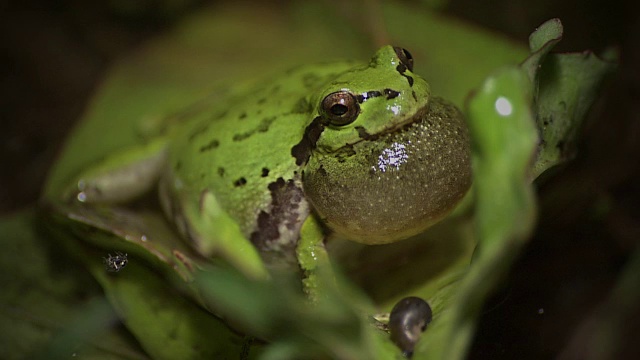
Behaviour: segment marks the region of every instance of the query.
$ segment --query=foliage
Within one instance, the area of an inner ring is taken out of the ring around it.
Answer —
[[[389,310],[398,299],[410,294],[426,297],[434,310],[434,320],[416,348],[415,359],[463,359],[473,333],[476,315],[490,291],[502,279],[535,224],[535,201],[531,181],[536,176],[571,157],[571,144],[611,65],[590,54],[548,54],[562,36],[562,27],[558,19],[546,23],[530,37],[530,56],[519,66],[513,65],[527,56],[524,48],[495,34],[400,3],[386,1],[381,14],[389,29],[387,40],[410,49],[416,60],[416,70],[427,78],[435,92],[465,107],[474,147],[474,188],[468,200],[473,214],[464,211],[430,230],[423,238],[374,249],[353,244],[329,248],[337,269],[343,269],[348,276],[335,278],[321,271],[324,296],[312,304],[296,290],[288,275],[269,281],[247,279],[225,265],[193,262],[188,249],[177,241],[158,213],[82,213],[74,229],[50,229],[70,253],[82,261],[104,291],[115,312],[149,356],[160,359],[237,358],[239,354],[270,359],[299,358],[303,356],[349,359],[393,358],[401,355],[382,332],[373,329],[364,315]],[[139,142],[147,130],[130,119],[144,119],[150,123],[175,112],[191,100],[257,76],[319,58],[366,58],[375,47],[362,32],[344,30],[353,24],[334,24],[323,5],[300,3],[286,8],[286,23],[277,8],[215,7],[199,14],[114,67],[68,143],[45,189],[44,198],[53,198],[79,169],[113,150]],[[26,274],[24,279],[6,279],[15,286],[4,292],[3,308],[17,308],[27,316],[10,317],[27,330],[13,334],[19,340],[2,347],[10,359],[53,340],[42,352],[72,348],[65,334],[109,334],[98,339],[87,337],[84,343],[105,352],[95,356],[144,358],[138,347],[109,325],[115,313],[103,306],[78,310],[75,289],[88,281],[87,292],[98,298],[98,291],[82,269],[58,279],[50,268],[31,267],[32,263],[58,266],[47,259],[52,239],[32,231],[32,212],[1,223],[6,244],[28,246],[34,259],[15,263],[10,257],[1,262]],[[63,328],[47,325],[45,335],[39,335],[29,316],[38,313],[40,294],[59,293],[58,300],[42,304],[55,307],[41,316],[48,321],[73,318],[79,312],[96,322],[65,321]],[[100,259],[114,248],[130,254],[130,265],[120,274],[106,274]],[[135,236],[137,221],[156,224],[157,241],[151,244]],[[97,228],[99,247],[90,246],[79,239]],[[371,265],[352,262],[364,255],[380,269],[379,273],[367,271]],[[107,220],[118,224],[118,233],[103,224]],[[403,266],[394,260],[400,258],[412,260]],[[241,329],[250,336],[240,335],[236,330]],[[19,291],[34,282],[25,293]]]

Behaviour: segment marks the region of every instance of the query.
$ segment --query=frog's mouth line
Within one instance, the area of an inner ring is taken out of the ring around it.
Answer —
[[[382,137],[390,134],[394,134],[399,132],[406,131],[416,123],[424,119],[429,111],[430,102],[418,110],[412,115],[400,122],[373,134],[368,133],[366,129],[362,126],[355,126],[354,128],[358,133],[360,140],[350,143],[344,146],[352,146],[363,141],[375,141]]]

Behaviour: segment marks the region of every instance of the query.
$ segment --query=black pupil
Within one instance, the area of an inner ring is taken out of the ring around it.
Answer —
[[[345,114],[348,110],[347,106],[340,104],[336,104],[331,107],[331,112],[333,115],[340,116]]]

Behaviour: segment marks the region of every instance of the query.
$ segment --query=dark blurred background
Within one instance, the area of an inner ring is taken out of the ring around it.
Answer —
[[[555,358],[572,359],[595,358],[585,354],[594,323],[611,305],[610,292],[640,238],[640,71],[640,13],[632,0],[567,0],[507,1],[451,0],[443,11],[518,39],[526,39],[533,29],[549,18],[559,17],[565,26],[565,38],[556,49],[560,51],[577,51],[589,49],[599,52],[611,46],[618,48],[621,60],[617,74],[610,80],[600,100],[594,105],[575,160],[561,170],[539,182],[540,218],[536,234],[516,263],[504,285],[485,307],[471,354],[472,359],[538,359]],[[2,50],[0,54],[0,212],[7,214],[36,202],[45,176],[66,134],[81,114],[97,85],[115,59],[170,28],[176,21],[213,1],[179,0],[24,0],[3,2],[0,6],[0,27]],[[618,341],[617,349],[607,355],[617,359],[640,358],[640,313],[639,303],[613,335]]]

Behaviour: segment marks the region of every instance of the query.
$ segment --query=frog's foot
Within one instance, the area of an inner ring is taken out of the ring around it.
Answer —
[[[166,143],[165,139],[158,139],[145,145],[128,148],[115,153],[85,170],[77,177],[77,181],[66,189],[63,195],[64,200],[73,200],[74,198],[83,203],[102,204],[124,203],[132,200],[149,191],[156,185],[167,158]]]

